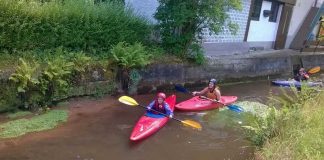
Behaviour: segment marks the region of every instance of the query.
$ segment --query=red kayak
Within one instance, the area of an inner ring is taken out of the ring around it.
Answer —
[[[182,102],[176,105],[175,106],[176,109],[184,111],[197,111],[208,110],[218,108],[223,106],[224,105],[223,104],[227,105],[234,103],[237,99],[237,97],[235,96],[221,96],[220,102],[222,102],[220,103],[214,102],[213,102],[209,100],[199,98],[199,96],[196,96],[188,100]]]
[[[139,119],[132,132],[130,138],[131,141],[136,141],[141,140],[148,137],[156,132],[160,129],[168,122],[169,118],[162,115],[160,115],[149,113],[147,113],[144,115]],[[176,96],[174,95],[172,95],[165,99],[165,101],[169,104],[171,110],[173,111],[174,109],[175,104],[176,100]]]

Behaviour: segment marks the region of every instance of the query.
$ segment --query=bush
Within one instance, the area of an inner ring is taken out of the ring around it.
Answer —
[[[269,140],[257,154],[264,159],[290,159],[303,160],[305,159],[320,160],[324,158],[324,123],[322,122],[324,117],[324,108],[323,110],[324,102],[324,91],[315,97],[311,100],[307,100],[301,108],[290,108],[286,110],[284,116],[278,120],[283,120],[277,124],[282,124],[280,130],[280,134],[277,136]]]
[[[118,66],[125,70],[129,70],[133,68],[138,68],[143,67],[149,64],[150,62],[151,55],[147,52],[145,47],[140,43],[135,43],[134,45],[130,45],[124,42],[121,42],[117,44],[117,45],[113,47],[111,51],[113,59],[112,61]]]
[[[241,0],[197,0],[187,1],[165,0],[159,0],[160,4],[155,15],[155,17],[159,22],[158,26],[161,34],[162,44],[165,50],[171,53],[183,58],[187,58],[188,54],[191,55],[189,50],[196,51],[198,50],[192,50],[192,45],[200,44],[201,35],[204,28],[209,28],[212,32],[217,34],[221,31],[226,27],[233,33],[235,34],[237,29],[237,25],[230,22],[229,16],[227,11],[232,9],[235,10],[241,10]],[[193,57],[200,63],[201,59],[199,51],[196,57]]]
[[[137,43],[137,41],[134,45],[130,45],[124,42],[121,42],[114,46],[111,51],[112,55],[112,63],[118,66],[118,70],[117,77],[121,84],[123,90],[128,91],[128,89],[130,82],[130,73],[131,69],[134,69],[143,67],[149,64],[150,62],[151,54],[149,54],[146,50],[146,49],[141,43]]]
[[[42,77],[40,78],[41,86],[41,90],[46,98],[45,102],[50,103],[54,101],[53,97],[55,92],[66,92],[66,90],[69,85],[69,77],[72,73],[73,68],[75,63],[67,61],[63,56],[55,58],[51,61],[48,61],[46,66],[42,72]]]
[[[40,98],[40,94],[42,93],[40,86],[39,88],[40,84],[39,78],[40,78],[39,68],[39,64],[36,62],[27,62],[23,59],[19,58],[19,65],[16,69],[15,73],[14,73],[10,76],[9,80],[15,83],[17,93],[24,103],[24,106],[27,108],[33,106],[37,104],[41,101]]]
[[[11,52],[22,50],[22,51],[40,49],[40,50],[49,49],[54,49],[61,46],[68,50],[83,51],[91,53],[106,52],[114,45],[121,41],[132,43],[138,41],[143,43],[150,32],[150,28],[146,20],[134,14],[132,10],[120,3],[106,2],[99,3],[95,5],[93,1],[73,0],[64,0],[64,3],[54,1],[43,3],[21,0],[0,0],[0,50],[7,50]]]
[[[276,129],[278,124],[278,115],[279,117],[278,111],[274,108],[270,108],[265,116],[263,117],[256,115],[250,114],[252,113],[245,114],[244,118],[246,122],[248,125],[241,127],[245,128],[245,133],[246,135],[253,144],[259,147],[260,147],[269,139],[277,135]]]
[[[4,112],[13,111],[17,110],[20,105],[21,107],[21,102],[19,98],[17,96],[17,91],[16,87],[12,85],[8,85],[8,83],[6,82],[1,82],[0,85],[0,113]]]
[[[261,116],[247,114],[245,118],[247,125],[243,126],[246,132],[247,137],[260,149],[257,152],[258,158],[265,159],[323,159],[324,157],[323,143],[324,127],[322,121],[324,113],[323,104],[324,92],[319,92],[314,88],[312,88],[302,85],[301,92],[297,92],[296,88],[292,88],[289,92],[283,90],[282,94],[278,96],[270,96],[270,106],[273,106],[266,113]],[[282,107],[279,109],[275,109],[275,107]]]

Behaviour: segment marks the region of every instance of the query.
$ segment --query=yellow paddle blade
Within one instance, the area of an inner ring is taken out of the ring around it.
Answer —
[[[190,120],[182,120],[184,121],[180,121],[185,125],[190,126],[199,130],[203,129],[202,128],[202,126],[197,122]]]
[[[320,71],[320,67],[318,66],[316,67],[314,67],[307,72],[311,74],[312,74],[316,73]]]
[[[119,101],[120,102],[126,104],[127,105],[136,106],[140,105],[132,98],[127,96],[123,96],[118,99]]]

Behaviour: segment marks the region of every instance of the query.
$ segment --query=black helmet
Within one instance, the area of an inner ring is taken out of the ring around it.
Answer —
[[[217,80],[215,79],[210,79],[209,83],[213,83],[215,86],[217,84]]]

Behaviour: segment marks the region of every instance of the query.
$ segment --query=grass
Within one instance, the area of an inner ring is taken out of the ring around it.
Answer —
[[[68,112],[65,110],[52,110],[44,114],[37,116],[34,117],[30,119],[25,119],[25,118],[12,121],[5,123],[0,125],[0,138],[11,138],[16,137],[32,132],[42,131],[52,129],[59,125],[60,123],[68,121],[67,120],[68,116]]]
[[[246,120],[246,116],[249,115],[254,115],[262,117],[264,117],[268,110],[268,106],[258,102],[248,101],[241,101],[234,104],[241,107],[244,109],[244,112],[239,113],[231,111],[226,107],[220,108],[219,110],[215,110],[211,111],[207,114],[204,116],[204,120],[208,121],[209,125],[213,127],[221,126],[225,126],[230,127],[236,129],[241,129],[240,125],[241,126],[247,124]]]
[[[9,69],[13,70],[13,69],[17,64],[18,66],[18,58],[15,56],[7,54],[1,53],[0,54],[1,56],[2,54],[2,58],[0,60],[0,72],[1,74],[3,70]]]
[[[13,119],[26,116],[29,115],[33,114],[32,113],[28,111],[20,111],[13,113],[9,113],[7,116],[8,118]]]
[[[324,159],[324,125],[323,121],[324,117],[324,92],[321,92],[318,97],[314,99],[308,100],[300,110],[290,111],[290,114],[286,114],[285,121],[285,125],[282,126],[278,135],[271,139],[269,139],[261,149],[255,154],[262,159],[273,159],[302,160],[307,159],[316,160],[320,160]]]

